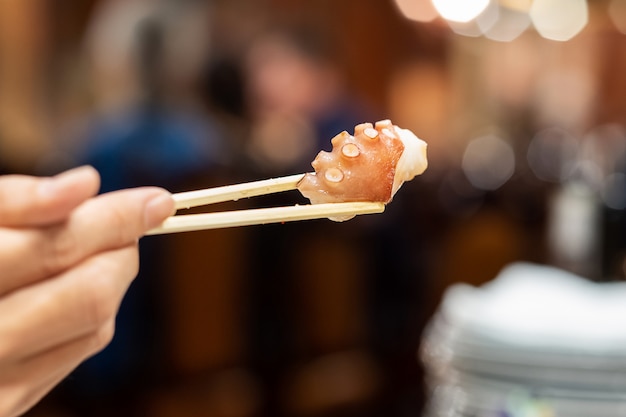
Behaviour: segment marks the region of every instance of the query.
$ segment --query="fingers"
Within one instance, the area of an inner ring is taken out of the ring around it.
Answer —
[[[147,231],[161,223],[166,218],[174,213],[174,203],[169,193],[159,188],[147,187],[104,194],[87,201],[74,210],[65,222],[40,229],[19,230],[11,229],[0,229],[0,264],[12,273],[7,275],[0,282],[0,294],[4,294],[42,279],[57,274],[96,253],[129,245],[133,243]]]
[[[124,293],[137,272],[138,266],[137,246],[135,245],[101,254],[91,258],[75,268],[57,277],[15,292],[5,297],[0,304],[0,317],[4,318],[0,323],[0,416],[19,416],[38,401],[77,366],[84,360],[106,346],[112,338],[116,313]]]
[[[50,179],[38,179],[22,176],[0,177],[0,318],[0,415],[17,416],[37,401],[84,359],[104,347],[112,337],[114,320],[125,292],[138,271],[137,240],[148,230],[156,226],[175,211],[171,195],[160,188],[145,188],[116,192],[92,198],[97,191],[99,180],[96,172],[90,168],[81,168]]]
[[[20,415],[29,409],[76,368],[81,362],[102,349],[109,343],[113,335],[115,321],[111,320],[92,333],[51,349],[29,358],[20,361],[18,366],[9,367],[0,374],[0,415],[9,417]]]
[[[136,244],[123,248],[103,253],[90,258],[76,267],[56,277],[19,290],[5,296],[0,305],[0,349],[0,370],[5,363],[32,356],[91,333],[114,319],[123,296],[138,271],[138,256]]]
[[[94,168],[86,166],[71,170],[51,178],[41,178],[19,175],[11,175],[0,177],[0,226],[23,227],[51,224],[63,220],[76,206],[97,193],[99,186],[99,176]]]

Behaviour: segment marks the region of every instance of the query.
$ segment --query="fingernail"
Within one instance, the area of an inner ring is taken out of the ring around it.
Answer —
[[[39,195],[45,198],[51,197],[59,193],[63,190],[70,188],[83,181],[89,176],[98,176],[97,172],[92,166],[83,166],[71,169],[53,177],[47,178],[43,178],[38,186],[38,190]]]
[[[151,229],[159,225],[168,217],[175,213],[175,205],[173,200],[171,194],[165,191],[164,190],[150,199],[146,205],[144,214],[145,218],[145,224],[147,229]]]

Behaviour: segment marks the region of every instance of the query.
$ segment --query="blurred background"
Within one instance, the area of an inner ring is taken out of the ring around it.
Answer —
[[[110,347],[84,364],[27,415],[32,416],[312,416],[418,416],[427,401],[423,364],[418,355],[422,332],[447,288],[455,283],[484,284],[512,261],[528,261],[553,265],[597,282],[624,280],[626,179],[626,4],[621,0],[317,0],[86,0],[80,1],[0,0],[0,172],[51,175],[80,164],[92,164],[102,173],[102,192],[140,185],[160,185],[174,192],[306,172],[319,149],[329,150],[331,137],[359,123],[389,118],[428,142],[430,167],[425,174],[404,186],[384,215],[364,216],[339,224],[325,220],[148,237],[141,240],[142,266],[119,314],[116,337]],[[219,205],[215,210],[306,202],[296,193]]]

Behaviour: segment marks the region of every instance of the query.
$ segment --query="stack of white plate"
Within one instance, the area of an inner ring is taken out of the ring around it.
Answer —
[[[425,417],[557,417],[601,417],[626,416],[626,283],[596,283],[555,268],[523,263],[506,267],[494,280],[479,288],[460,283],[448,289],[437,312],[425,332],[420,355],[425,364],[431,394]]]

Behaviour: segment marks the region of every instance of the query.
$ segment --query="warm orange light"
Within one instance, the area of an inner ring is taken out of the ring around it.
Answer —
[[[530,10],[530,16],[536,29],[541,36],[547,39],[559,41],[565,41],[569,40],[578,34],[586,25],[588,21],[588,6],[586,0],[534,0]]]
[[[484,29],[484,36],[492,40],[503,42],[508,42],[512,41],[521,35],[530,25],[531,21],[527,13],[518,9],[519,8],[513,9],[501,6],[499,8],[498,19],[489,27]]]
[[[454,22],[469,22],[477,17],[487,8],[490,3],[490,0],[431,0],[435,8],[444,19]]]
[[[395,0],[395,3],[400,12],[407,18],[413,20],[421,22],[429,22],[438,17],[438,13],[433,5],[431,0]]]

